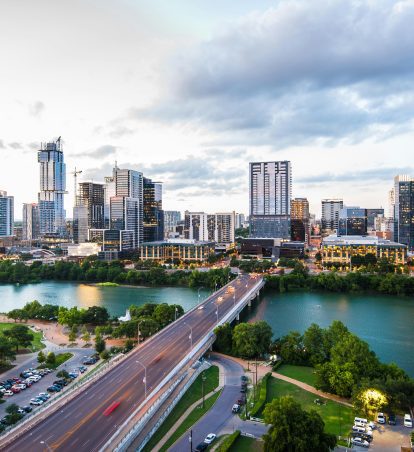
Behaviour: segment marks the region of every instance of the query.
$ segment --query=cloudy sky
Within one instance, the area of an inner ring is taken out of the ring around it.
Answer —
[[[395,174],[414,174],[414,1],[290,0],[35,0],[0,0],[0,187],[16,197],[16,218],[21,218],[21,202],[36,202],[39,182],[36,151],[40,142],[62,136],[68,172],[66,209],[71,217],[74,166],[82,170],[81,180],[102,181],[103,175],[109,175],[115,159],[119,166],[141,170],[147,176],[164,183],[164,209],[220,211],[233,209],[248,213],[248,161],[290,159],[293,167],[293,196],[308,196],[313,211],[319,215],[321,197],[343,197],[346,204],[387,208],[387,194]]]

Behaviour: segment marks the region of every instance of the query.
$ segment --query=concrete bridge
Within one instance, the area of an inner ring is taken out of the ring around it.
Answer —
[[[160,416],[159,411],[166,399],[173,394],[185,379],[189,381],[197,376],[200,368],[194,370],[194,364],[211,346],[214,341],[214,330],[217,326],[233,320],[239,316],[241,311],[257,296],[264,285],[263,279],[256,275],[241,275],[129,353],[108,366],[107,371],[102,371],[88,382],[67,395],[63,394],[41,410],[41,415],[29,418],[0,439],[0,450],[22,452],[51,450],[68,451],[75,448],[80,452],[126,450],[148,425],[155,415]],[[182,391],[175,396],[176,400],[182,395]],[[112,412],[110,407],[116,407]],[[149,431],[147,436],[153,433]]]

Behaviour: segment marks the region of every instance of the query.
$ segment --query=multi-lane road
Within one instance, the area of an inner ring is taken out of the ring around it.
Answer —
[[[213,330],[217,322],[217,313],[220,320],[233,308],[234,304],[257,285],[257,279],[248,275],[242,275],[230,284],[236,289],[234,293],[228,291],[226,286],[215,293],[204,301],[201,308],[196,308],[128,354],[126,358],[78,396],[40,422],[31,429],[6,446],[3,450],[21,452],[34,452],[47,450],[89,452],[98,451],[111,439],[118,429],[131,415],[145,399],[145,388],[144,379],[146,371],[147,394],[149,395],[196,345],[202,339]],[[103,413],[113,402],[120,402],[119,406],[107,417]]]

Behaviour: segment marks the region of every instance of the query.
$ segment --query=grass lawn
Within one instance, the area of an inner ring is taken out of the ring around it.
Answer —
[[[291,365],[287,364],[283,364],[275,371],[281,374],[313,386],[315,386],[316,378],[315,369],[311,367]]]
[[[197,378],[174,408],[167,418],[153,436],[147,445],[145,447],[143,451],[150,452],[154,447],[170,430],[176,422],[190,406],[202,397],[201,374]],[[212,366],[204,372],[205,374],[206,380],[204,384],[205,388],[205,395],[217,388],[219,383],[219,370],[217,366]]]
[[[253,438],[243,437],[245,436],[239,436],[233,445],[230,449],[229,452],[262,452],[264,443]]]
[[[56,360],[54,364],[46,363],[38,367],[46,367],[51,369],[55,369],[73,356],[74,356],[73,353],[67,352],[63,352],[65,353],[56,354]]]
[[[303,409],[307,410],[314,409],[320,414],[325,423],[325,431],[337,435],[347,436],[352,426],[355,414],[352,408],[343,405],[333,401],[325,399],[326,404],[320,406],[315,404],[314,400],[319,397],[315,395],[287,382],[271,377],[268,383],[267,403],[275,398],[289,395],[293,397],[296,401],[300,403]]]
[[[30,333],[33,334],[34,338],[31,344],[30,348],[30,352],[34,352],[39,351],[44,348],[45,348],[45,346],[41,341],[41,340],[43,336],[42,332],[35,332],[31,330],[30,329]],[[12,326],[17,325],[21,325],[21,323],[0,323],[0,332],[4,332],[3,331],[11,328]],[[20,352],[20,347],[19,350]]]

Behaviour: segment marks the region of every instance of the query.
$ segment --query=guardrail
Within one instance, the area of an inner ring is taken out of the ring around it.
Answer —
[[[108,449],[119,451],[124,450],[142,430],[155,412],[154,407],[154,403],[141,418],[136,425],[121,441],[115,449],[113,447],[117,437],[143,408],[147,400],[151,399],[165,385],[189,362],[193,359],[195,355],[208,348],[214,341],[214,333],[212,329],[203,339],[201,339],[186,357],[177,364],[174,368],[158,385],[127,419],[118,429],[116,433],[102,446],[101,451]],[[217,323],[216,327],[227,322],[233,317],[252,299],[252,295],[256,295],[265,284],[262,278],[258,284],[253,287],[248,293],[244,295],[230,311]],[[160,406],[159,402],[156,409]],[[196,305],[193,310],[198,307]]]
[[[53,412],[85,390],[97,379],[128,356],[123,354],[116,356],[109,361],[93,369],[77,381],[72,384],[66,389],[55,395],[32,413],[27,416],[20,422],[6,429],[0,438],[0,447],[2,448],[8,445],[18,437],[32,428]]]

